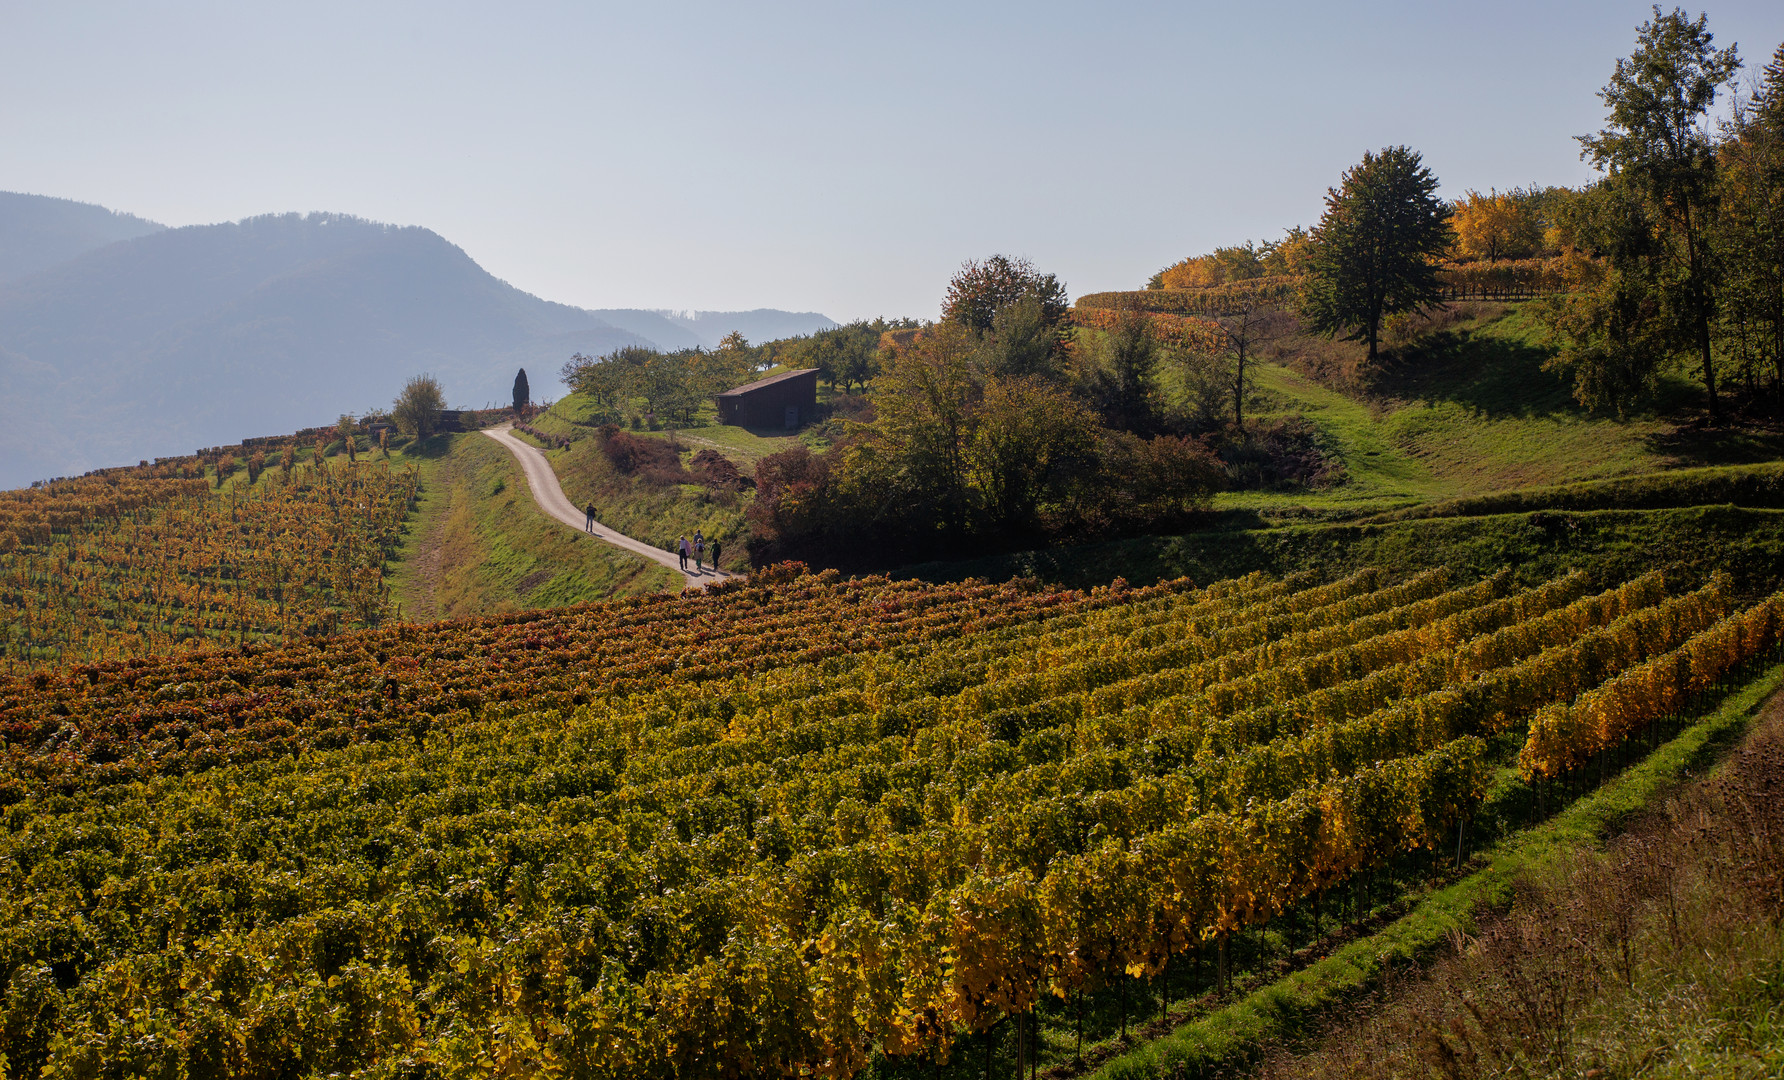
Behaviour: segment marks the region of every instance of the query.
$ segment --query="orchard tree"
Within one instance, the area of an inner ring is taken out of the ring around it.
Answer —
[[[1325,213],[1313,233],[1303,304],[1304,313],[1314,330],[1367,342],[1369,360],[1376,360],[1382,322],[1388,316],[1419,311],[1442,300],[1437,262],[1451,246],[1450,206],[1435,195],[1438,182],[1416,152],[1402,145],[1363,155],[1363,160],[1343,175],[1340,189],[1328,190]]]
[[[1057,378],[1062,335],[1057,327],[1048,323],[1043,303],[1037,295],[1030,293],[997,309],[981,350],[983,365],[989,373],[1002,377],[1039,376]]]
[[[1595,135],[1580,137],[1583,157],[1624,184],[1640,202],[1652,242],[1613,250],[1610,264],[1626,286],[1639,286],[1661,324],[1659,336],[1678,352],[1697,354],[1712,420],[1719,414],[1711,335],[1716,306],[1715,272],[1709,242],[1718,200],[1715,151],[1707,118],[1720,89],[1730,82],[1741,65],[1734,46],[1717,50],[1702,14],[1692,21],[1680,8],[1664,16],[1656,5],[1653,19],[1638,28],[1637,49],[1619,62],[1600,96],[1608,109],[1608,126]]]
[[[1063,323],[1069,304],[1064,287],[1053,274],[1041,274],[1028,259],[995,255],[983,261],[968,260],[950,281],[944,300],[942,315],[944,321],[959,323],[979,332],[991,330],[997,310],[1030,295],[1036,297],[1040,303],[1044,319],[1050,327]]]
[[[418,439],[425,439],[438,428],[441,412],[444,408],[444,398],[439,381],[432,376],[423,374],[410,379],[394,403],[391,415],[399,430]]]
[[[561,368],[560,377],[575,393],[586,395],[604,409],[617,411],[631,394],[641,372],[656,355],[656,351],[646,346],[632,345],[622,347],[600,357],[591,357],[577,353]]]

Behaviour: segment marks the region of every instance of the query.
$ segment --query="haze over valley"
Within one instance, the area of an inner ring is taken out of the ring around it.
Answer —
[[[451,405],[473,407],[506,399],[516,367],[529,369],[538,398],[558,397],[557,369],[576,352],[594,356],[630,344],[669,349],[712,346],[733,329],[754,340],[802,335],[836,325],[818,312],[590,310],[540,299],[491,276],[460,248],[427,228],[381,224],[341,214],[283,214],[173,229],[97,206],[33,195],[0,192],[0,488],[330,422],[341,412],[388,406],[406,378],[423,371],[439,377]]]

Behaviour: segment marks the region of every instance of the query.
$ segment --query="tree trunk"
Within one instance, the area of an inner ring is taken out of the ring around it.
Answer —
[[[1235,425],[1242,436],[1243,430],[1243,398],[1244,390],[1245,350],[1242,344],[1237,351],[1237,366],[1235,392]]]
[[[1710,328],[1708,314],[1704,309],[1706,301],[1700,301],[1697,330],[1699,348],[1708,398],[1709,419],[1713,422],[1720,422],[1720,411],[1712,355]]]
[[[1082,1048],[1083,991],[1080,987],[1076,994],[1076,1045],[1074,1055],[1074,1066],[1081,1068],[1083,1064]]]

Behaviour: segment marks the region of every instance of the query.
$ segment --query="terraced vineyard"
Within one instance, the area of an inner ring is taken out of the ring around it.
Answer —
[[[426,627],[396,626],[309,643],[39,671],[0,683],[4,820],[1,1052],[17,1075],[400,1075],[731,1076],[790,1072],[834,1076],[956,1058],[981,1032],[1154,976],[1186,953],[1217,961],[1233,933],[1270,922],[1405,852],[1451,845],[1497,765],[1493,750],[1536,715],[1521,762],[1532,776],[1566,769],[1661,718],[1779,642],[1784,597],[1737,611],[1726,579],[1676,592],[1656,573],[1602,591],[1580,574],[1517,590],[1506,573],[1467,584],[1435,571],[1397,582],[1374,570],[1330,583],[1263,578],[1077,592],[803,576],[785,567],[696,594]]]
[[[252,480],[212,493],[197,459],[97,473],[0,494],[0,670],[15,673],[38,666],[161,655],[197,645],[281,640],[377,621],[389,604],[383,569],[418,487],[415,471],[375,464],[294,465],[289,450],[281,469],[250,465]]]

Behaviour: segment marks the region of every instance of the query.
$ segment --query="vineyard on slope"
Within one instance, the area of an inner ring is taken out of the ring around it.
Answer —
[[[279,470],[251,467],[249,479],[213,493],[197,460],[111,470],[0,494],[0,669],[12,674],[40,666],[152,656],[205,644],[257,642],[332,632],[347,623],[375,623],[389,605],[383,570],[417,490],[416,472],[379,463],[295,464],[288,459]]]
[[[431,626],[388,626],[320,641],[45,669],[0,682],[3,928],[0,1051],[17,1075],[437,1075],[622,1076],[855,1075],[872,1061],[949,1060],[1010,1018],[1032,1035],[1035,1017],[1159,974],[1186,952],[1224,958],[1234,932],[1266,924],[1375,866],[1447,843],[1486,790],[1493,743],[1541,707],[1525,756],[1576,763],[1777,645],[1784,598],[1735,611],[1726,579],[1674,594],[1656,573],[1598,592],[1579,574],[1520,591],[1506,574],[1459,585],[1441,571],[1393,582],[1374,570],[1324,584],[1263,578],[1057,593],[1027,583],[946,585],[802,575],[786,567],[705,592]]]

